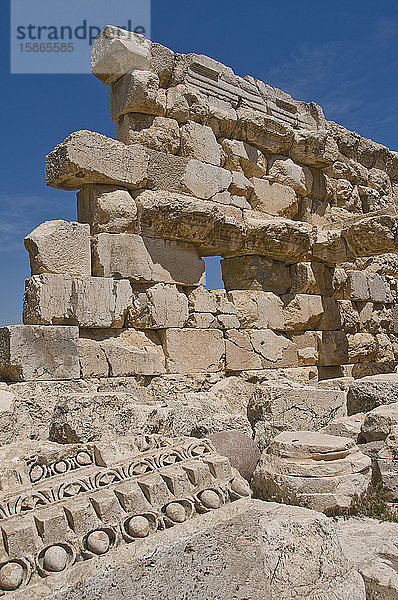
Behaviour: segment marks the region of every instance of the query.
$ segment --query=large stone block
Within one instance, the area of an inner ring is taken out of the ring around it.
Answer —
[[[287,185],[292,188],[301,196],[305,196],[311,193],[313,182],[313,177],[309,168],[305,166],[303,167],[286,157],[280,156],[274,156],[271,163],[269,171],[269,176],[270,180],[281,184]]]
[[[257,329],[252,330],[228,330],[226,333],[226,371],[242,371],[264,369],[276,369],[286,367],[294,367],[298,366],[297,350],[294,344],[284,336],[277,334],[270,329]]]
[[[91,58],[91,65],[93,74],[101,80],[105,85],[110,85],[119,79],[125,74],[134,69],[148,69],[151,63],[151,42],[143,36],[113,26],[107,25],[96,39],[93,48]]]
[[[0,377],[6,380],[15,381],[42,380],[78,379],[80,375],[78,352],[78,339],[79,331],[77,327],[46,327],[30,325],[17,325],[0,328]]]
[[[188,162],[182,181],[183,189],[181,190],[201,199],[209,199],[219,193],[228,190],[232,180],[232,174],[225,169],[193,159]]]
[[[260,256],[245,256],[240,257],[225,259],[221,263],[223,280],[227,290],[260,290],[277,294],[286,294],[289,290],[291,286],[291,280],[288,268],[284,263],[270,260]]]
[[[273,183],[266,179],[253,178],[252,180],[254,187],[250,200],[252,207],[260,211],[273,215],[281,216],[289,218],[293,218],[297,214],[298,208],[298,200],[295,191],[290,187],[277,183]]]
[[[73,133],[47,155],[45,167],[47,184],[52,187],[64,189],[79,189],[86,184],[103,184],[116,185],[132,189],[136,189],[144,186],[146,181],[148,168],[149,156],[145,148],[138,145],[132,145],[128,146],[98,133],[83,130]]]
[[[398,402],[398,373],[392,373],[390,374],[380,374],[364,377],[353,382],[349,389],[347,400],[348,409],[348,413],[351,414],[370,411],[378,406]]]
[[[152,149],[174,155],[179,152],[181,144],[181,139],[179,125],[176,120],[163,117],[137,113],[129,113],[122,116],[117,125],[117,139],[126,144],[139,144]]]
[[[216,166],[220,166],[220,147],[214,134],[212,129],[210,127],[191,121],[181,128],[181,150],[182,156],[189,158],[196,159],[203,162],[212,164]]]
[[[111,86],[111,114],[113,122],[118,122],[123,114],[130,113],[145,113],[153,115],[164,115],[166,110],[166,95],[165,90],[159,88],[159,77],[154,73],[150,71],[140,70],[136,70],[125,75]]]
[[[132,293],[129,281],[125,280],[117,280],[101,277],[76,277],[51,274],[42,274],[27,279],[24,300],[23,315],[24,323],[39,325],[77,325],[81,327],[122,327],[124,322],[127,311],[132,302]]]
[[[32,231],[24,240],[25,246],[29,253],[32,276],[42,273],[63,273],[72,275],[91,276],[91,270],[90,229],[87,225],[59,220],[45,222]]]
[[[199,256],[196,248],[192,245],[159,239],[150,238],[132,234],[109,234],[103,233],[98,235],[95,241],[93,251],[93,273],[98,276],[105,277],[118,277],[126,278],[139,282],[159,282],[192,286],[200,285],[205,283],[205,265]]]
[[[133,288],[133,300],[127,316],[127,326],[141,329],[180,328],[185,326],[188,319],[188,299],[186,295],[178,290],[176,286],[159,283],[153,286]]]
[[[132,329],[112,330],[95,330],[87,331],[86,336],[90,339],[95,341],[98,346],[104,353],[109,366],[109,373],[111,377],[119,377],[139,375],[157,375],[165,373],[165,360],[161,344],[159,339],[155,332],[147,332],[139,331]]]
[[[222,332],[218,330],[214,329],[205,330],[182,329],[171,328],[160,331],[160,335],[166,357],[166,362],[168,373],[187,373],[216,372],[222,370],[224,366],[225,347]]]
[[[86,223],[90,225],[90,229],[92,234],[104,232],[109,233],[133,233],[136,231],[137,211],[137,207],[135,202],[128,190],[112,186],[100,185],[86,185],[77,193],[77,207],[78,219],[80,223]]]
[[[223,167],[232,171],[243,172],[247,178],[256,177],[260,178],[267,175],[267,160],[262,152],[253,146],[244,142],[232,139],[223,139],[221,143],[225,156]]]
[[[346,393],[339,389],[318,389],[311,386],[304,386],[291,382],[282,383],[268,381],[257,387],[250,398],[248,406],[248,415],[255,434],[255,439],[261,448],[265,448],[276,435],[284,431],[317,431],[326,426],[333,418],[347,415],[346,404]]]
[[[235,290],[228,293],[230,300],[235,307],[237,316],[240,322],[241,327],[245,329],[250,328],[283,330],[285,325],[284,305],[280,297],[271,292],[266,292],[255,290]]]

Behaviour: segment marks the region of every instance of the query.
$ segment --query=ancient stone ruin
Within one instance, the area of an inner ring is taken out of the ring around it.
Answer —
[[[75,131],[46,157],[47,185],[77,192],[78,222],[46,221],[24,239],[31,267],[23,302],[23,324],[0,328],[0,597],[39,600],[156,599],[225,600],[356,600],[398,597],[398,578],[383,578],[369,566],[379,549],[362,561],[363,547],[347,544],[351,529],[381,545],[376,521],[335,524],[327,516],[350,512],[366,496],[376,475],[398,503],[398,330],[396,309],[398,272],[398,153],[326,120],[319,105],[299,101],[261,81],[235,75],[232,69],[203,55],[177,54],[141,36],[108,25],[96,40],[92,55],[92,71],[110,90],[112,120],[117,124],[116,140],[90,131]],[[204,257],[220,256],[225,289],[207,290]]]

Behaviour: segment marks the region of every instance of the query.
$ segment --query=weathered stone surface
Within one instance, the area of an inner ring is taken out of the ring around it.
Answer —
[[[297,366],[297,352],[293,343],[284,336],[274,333],[271,329],[243,330],[227,330],[225,344],[226,348],[226,371],[243,371],[255,369],[291,367]]]
[[[324,296],[331,296],[334,291],[333,281],[331,272],[324,264],[315,262],[311,263],[307,262],[302,262],[293,265],[290,267],[291,287],[291,293],[314,294],[318,294]]]
[[[279,434],[263,453],[254,473],[252,484],[255,493],[264,499],[272,499],[288,503],[297,502],[301,505],[330,514],[335,514],[348,509],[356,500],[367,492],[371,482],[371,459],[363,454],[352,439],[307,431],[294,431]]]
[[[288,269],[284,263],[270,260],[260,256],[246,256],[226,259],[221,262],[223,280],[227,290],[260,290],[277,294],[285,294],[290,288],[292,283]]]
[[[133,329],[113,330],[99,329],[101,330],[86,330],[85,337],[94,340],[103,351],[109,366],[109,376],[156,375],[161,374],[165,372],[165,360],[160,341],[155,332],[149,332],[138,331]]]
[[[339,519],[336,524],[337,533],[343,552],[352,566],[360,572],[365,583],[367,598],[398,600],[398,577],[395,566],[395,562],[398,558],[395,540],[398,532],[398,524],[365,518]]]
[[[225,169],[193,159],[188,162],[185,173],[182,180],[183,190],[192,195],[200,199],[209,199],[219,193],[228,190],[232,180],[232,174]]]
[[[232,171],[242,171],[247,178],[257,177],[260,178],[267,175],[267,160],[262,152],[253,146],[241,141],[228,139],[224,139],[221,143],[225,156],[223,167]]]
[[[143,237],[132,234],[120,234],[116,235],[103,233],[98,235],[95,241],[93,252],[93,273],[98,276],[105,277],[127,278],[139,282],[152,282],[175,283],[188,286],[200,285],[205,283],[205,268],[204,263],[198,255],[196,248],[191,245],[158,239]]]
[[[140,144],[146,147],[162,152],[172,154],[176,154],[180,151],[181,139],[179,125],[176,120],[163,117],[137,113],[129,113],[121,116],[117,126],[117,139],[126,144]]]
[[[188,300],[186,295],[178,290],[176,286],[159,283],[153,286],[140,288],[133,288],[133,300],[132,305],[129,309],[127,317],[127,326],[142,329],[154,329],[170,327],[177,328],[184,327],[188,318]]]
[[[153,115],[164,115],[166,111],[166,95],[165,90],[159,88],[159,77],[154,73],[150,71],[144,71],[136,70],[125,75],[111,86],[111,114],[113,122],[118,122],[123,114],[130,113],[145,113]]]
[[[236,430],[227,430],[215,433],[209,436],[216,449],[222,456],[226,456],[233,467],[237,469],[246,480],[250,481],[256,466],[260,458],[261,454],[257,445],[251,438],[240,431]]]
[[[181,152],[183,156],[194,159],[217,166],[220,166],[220,147],[214,134],[212,129],[210,127],[190,121],[181,128]]]
[[[189,328],[183,329],[170,328],[161,331],[160,334],[166,359],[167,371],[170,373],[187,373],[216,372],[222,370],[224,365],[225,348],[222,333],[216,329],[206,330],[202,329],[197,331]]]
[[[358,440],[362,426],[366,417],[366,413],[359,413],[349,416],[344,416],[333,419],[327,426],[322,428],[321,432],[331,435],[352,438],[356,443]]]
[[[235,290],[228,293],[228,296],[235,307],[240,323],[242,329],[254,328],[263,329],[283,330],[285,323],[284,306],[282,301],[279,296],[271,292],[265,292],[257,290]]]
[[[137,209],[136,205],[128,190],[106,185],[86,185],[77,193],[77,203],[78,219],[80,223],[88,223],[92,234],[104,232],[109,233],[133,233],[136,231]]]
[[[300,196],[305,196],[311,193],[313,181],[312,173],[308,167],[302,167],[287,157],[279,156],[274,156],[271,163],[269,171],[269,177],[272,181],[292,187]]]
[[[365,600],[364,584],[358,573],[350,568],[340,549],[333,526],[324,515],[297,507],[291,507],[241,498],[238,493],[237,500],[218,509],[209,509],[199,518],[188,518],[182,523],[173,523],[167,530],[154,533],[151,527],[149,537],[129,545],[124,543],[104,556],[67,569],[65,574],[47,577],[45,582],[32,582],[29,587],[39,600],[62,600],[83,593],[88,600],[93,600],[99,588],[110,600],[114,600],[123,593],[127,600],[150,600],[166,595],[172,600],[182,597],[189,588],[192,600],[221,596],[259,600],[266,597],[290,600],[292,588],[301,580],[297,598],[321,597],[325,600]],[[152,556],[152,568],[148,574],[146,564],[148,555]],[[243,536],[251,540],[250,544],[236,544]],[[286,560],[278,562],[281,551]],[[187,544],[191,550],[187,559]],[[170,579],[170,572],[175,572],[174,578]]]
[[[42,273],[63,273],[72,275],[91,276],[91,270],[90,229],[87,225],[59,220],[45,222],[32,231],[24,240],[25,246],[29,253],[32,276]]]
[[[327,425],[332,419],[346,415],[346,394],[340,390],[322,390],[289,382],[280,383],[276,382],[265,382],[253,392],[248,405],[248,416],[253,428],[256,441],[261,448],[266,447],[277,434],[286,430],[291,431],[309,430],[316,431]]]
[[[97,77],[106,85],[110,85],[116,81],[126,73],[134,69],[148,69],[151,63],[151,42],[143,36],[109,25],[107,25],[96,39],[92,51],[91,60],[92,72]]]
[[[398,425],[398,401],[384,405],[378,406],[367,413],[361,428],[360,437],[361,441],[366,443],[381,440],[385,440],[391,432],[394,426]]]
[[[297,214],[298,208],[297,196],[293,189],[287,186],[282,185],[278,183],[273,183],[266,179],[252,178],[254,188],[250,200],[252,207],[259,211],[278,216],[292,218]]]
[[[81,327],[122,327],[124,322],[127,311],[132,302],[132,293],[130,282],[126,280],[118,280],[102,277],[79,277],[51,274],[42,274],[26,279],[26,289],[24,297],[23,318],[25,324],[34,325],[77,325]]]
[[[39,380],[75,379],[80,377],[77,342],[78,338],[78,327],[47,327],[27,325],[16,325],[0,328],[0,377],[5,380],[16,381]]]
[[[293,144],[290,150],[290,155],[292,159],[298,162],[317,167],[324,167],[329,165],[338,159],[338,148],[337,144],[331,135],[326,131],[308,131],[303,130],[294,133],[294,137]]]
[[[79,357],[81,376],[82,378],[103,377],[108,377],[109,373],[109,365],[105,354],[102,348],[96,341],[86,338],[80,337],[78,341]]]
[[[354,381],[350,387],[347,398],[347,404],[348,414],[353,414],[361,412],[368,412],[378,406],[398,402],[398,375],[394,373],[388,374],[373,375]]]
[[[143,186],[147,177],[149,157],[148,153],[142,146],[136,145],[129,146],[97,133],[83,130],[73,133],[54,149],[46,158],[46,178],[48,186],[64,189],[79,189],[86,184],[102,184],[119,185],[133,190]]]

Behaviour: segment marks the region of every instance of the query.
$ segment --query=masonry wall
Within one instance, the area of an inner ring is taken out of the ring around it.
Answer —
[[[96,377],[174,373],[217,372],[235,373],[279,369],[301,369],[304,381],[350,374],[355,376],[396,370],[398,350],[395,309],[398,277],[396,199],[398,188],[398,154],[326,120],[319,106],[296,101],[284,93],[250,77],[237,77],[230,68],[201,55],[180,55],[136,35],[109,27],[97,39],[93,53],[93,72],[111,89],[111,116],[117,125],[116,141],[86,130],[73,133],[45,159],[48,186],[77,191],[78,223],[51,221],[39,226],[25,241],[30,256],[32,276],[27,280],[23,312],[26,329],[4,328],[0,335],[0,374],[11,379],[62,377],[55,374],[54,360],[40,347],[49,365],[42,374],[36,366],[26,370],[18,349],[28,334],[47,340],[53,330],[62,325],[69,356],[76,356],[69,376]],[[225,290],[206,291],[203,256],[221,255]],[[117,63],[113,51],[116,44],[121,49]]]

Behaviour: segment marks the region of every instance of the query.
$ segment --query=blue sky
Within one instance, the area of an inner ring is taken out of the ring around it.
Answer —
[[[277,2],[266,0],[225,1],[205,0],[198,2],[152,0],[152,39],[180,52],[195,52],[207,54],[232,67],[240,75],[250,74],[290,93],[298,99],[317,102],[323,107],[326,117],[394,149],[398,149],[398,52],[398,5],[397,1],[383,0],[377,3],[369,0],[334,1],[310,0]],[[28,258],[23,245],[23,237],[43,221],[53,219],[76,220],[75,193],[46,188],[44,176],[44,156],[71,132],[80,129],[90,129],[114,137],[115,129],[109,115],[109,90],[91,75],[9,75],[9,41],[7,35],[2,35],[0,57],[2,86],[1,103],[2,122],[0,208],[0,325],[20,323],[24,280],[29,274]],[[218,276],[210,272],[210,284],[214,287]],[[2,22],[9,23],[8,8]]]

